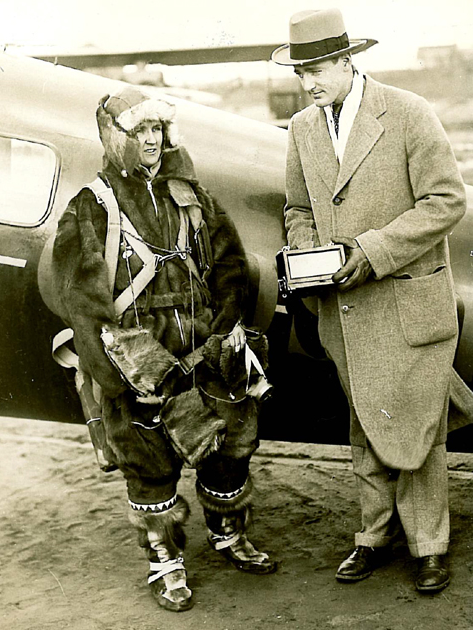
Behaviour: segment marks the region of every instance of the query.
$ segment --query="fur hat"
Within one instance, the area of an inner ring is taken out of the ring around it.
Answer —
[[[175,120],[175,106],[167,101],[162,99],[153,98],[135,87],[128,86],[114,95],[105,95],[99,102],[96,114],[100,138],[105,150],[105,165],[110,161],[121,170],[123,175],[131,174],[139,164],[139,144],[133,134],[134,129],[141,123],[145,121],[161,121],[163,128],[163,152],[178,146],[178,132]]]

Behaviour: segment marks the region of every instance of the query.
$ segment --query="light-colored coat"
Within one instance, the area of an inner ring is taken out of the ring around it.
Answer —
[[[442,126],[426,101],[417,95],[381,84],[366,76],[364,95],[350,135],[340,169],[334,152],[323,110],[314,105],[295,115],[290,125],[287,164],[287,192],[286,225],[290,248],[324,245],[337,236],[355,237],[371,263],[374,274],[365,284],[344,294],[332,288],[319,304],[319,331],[322,343],[342,374],[347,374],[349,394],[366,437],[383,463],[392,468],[410,470],[420,468],[434,443],[445,440],[444,423],[451,371],[457,339],[457,318],[446,236],[462,217],[466,209],[464,188],[451,147]]]

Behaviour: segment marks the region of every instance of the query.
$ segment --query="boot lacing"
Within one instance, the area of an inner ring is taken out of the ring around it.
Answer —
[[[148,585],[174,571],[181,570],[185,571],[184,560],[180,555],[179,557],[162,562],[150,562],[150,572],[152,573],[148,578]],[[186,587],[186,580],[185,576],[173,582],[173,589]]]
[[[225,535],[220,535],[216,534],[209,529],[209,541],[215,550],[219,551],[225,549],[230,548],[233,553],[237,556],[239,560],[244,561],[263,562],[268,560],[269,558],[268,554],[258,551],[248,539],[245,533],[236,531]]]
[[[180,555],[175,558],[170,558],[168,550],[165,545],[155,543],[150,546],[155,550],[158,561],[150,560],[150,573],[148,577],[148,584],[151,585],[162,579],[162,585],[165,587],[160,589],[159,596],[171,603],[171,606],[177,605],[178,606],[189,601],[192,595],[192,591],[187,586],[186,579],[187,575],[184,564],[184,558]]]

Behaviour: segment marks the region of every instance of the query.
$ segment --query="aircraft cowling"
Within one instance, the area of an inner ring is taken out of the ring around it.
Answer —
[[[270,261],[264,257],[258,254],[250,252],[247,255],[249,265],[250,283],[250,302],[247,317],[248,323],[266,332],[272,320],[276,309],[278,297],[278,281],[275,261]]]
[[[61,316],[57,293],[54,290],[52,279],[52,257],[54,241],[56,235],[54,230],[54,232],[48,239],[41,254],[38,266],[38,286],[40,294],[47,307],[56,315]]]

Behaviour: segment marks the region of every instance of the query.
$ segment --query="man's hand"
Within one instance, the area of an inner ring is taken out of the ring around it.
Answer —
[[[227,338],[228,344],[233,348],[235,352],[239,352],[246,344],[246,336],[245,332],[240,323],[237,323],[232,331]]]
[[[336,244],[340,244],[344,245],[347,259],[345,264],[333,277],[333,281],[338,287],[341,292],[345,292],[363,284],[373,271],[370,263],[365,254],[358,244],[355,239],[343,237],[333,237],[332,241]]]

